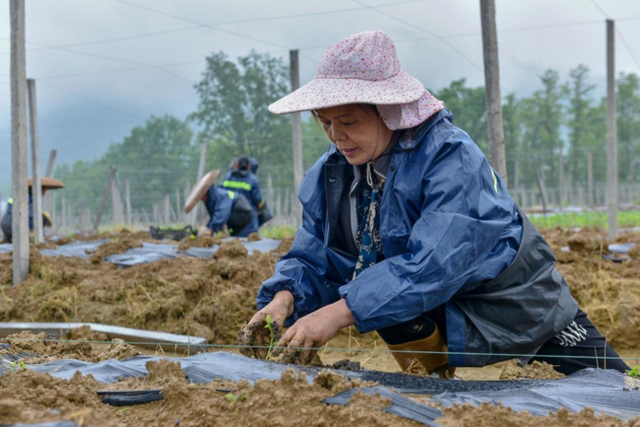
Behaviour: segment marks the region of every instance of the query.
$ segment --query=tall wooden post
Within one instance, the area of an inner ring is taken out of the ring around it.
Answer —
[[[517,157],[514,162],[514,183],[515,181],[514,190],[514,194],[513,198],[519,206],[523,206],[524,205],[520,205],[519,196],[520,196],[519,179],[519,163]]]
[[[46,169],[44,176],[49,177],[53,177],[53,168],[57,152],[55,149],[51,149]],[[54,200],[54,196],[55,192],[47,192],[44,197],[43,205],[45,209],[51,211],[55,210],[52,204],[52,200]],[[52,216],[55,222],[55,216],[52,212]]]
[[[543,206],[543,212],[546,216],[547,210],[547,201],[546,194],[542,180],[538,169],[536,160],[534,155],[532,159],[534,172],[540,194],[541,202]]]
[[[103,199],[95,222],[93,228],[97,231],[99,227],[109,195],[112,186],[114,181],[116,172],[117,170],[114,166],[110,166],[110,175],[108,183],[103,194]]]
[[[177,223],[181,223],[181,212],[183,212],[183,210],[180,201],[180,191],[178,187],[177,186],[175,190],[176,196],[176,216],[175,220]]]
[[[502,179],[506,186],[508,181],[506,163],[502,114],[502,102],[500,88],[499,62],[497,32],[496,27],[496,17],[495,0],[480,0],[481,21],[482,31],[484,66],[486,98],[487,125],[490,149],[490,162]]]
[[[565,193],[564,170],[564,158],[562,148],[559,154],[559,203],[560,211],[562,212],[564,207],[565,197]]]
[[[593,185],[593,158],[592,153],[590,150],[587,152],[587,156],[588,188],[588,202],[589,206],[594,206]]]
[[[607,124],[606,128],[607,146],[607,176],[608,198],[608,227],[609,225],[608,236],[609,240],[614,240],[616,236],[617,224],[618,200],[617,154],[616,129],[615,81],[615,56],[614,33],[615,28],[613,20],[607,20],[607,51],[606,55],[607,63]]]
[[[164,221],[163,221],[165,225],[169,225],[171,222],[171,213],[170,200],[170,196],[166,193],[164,200],[164,210],[163,208],[164,214]]]
[[[292,207],[294,219],[299,226],[302,222],[302,206],[295,196],[298,194],[298,190],[303,178],[304,173],[303,164],[302,130],[300,113],[292,113],[293,158],[294,180],[294,199],[296,199]],[[292,91],[297,90],[300,86],[299,55],[299,50],[290,50],[290,69],[291,87]]]
[[[35,79],[27,79],[27,88],[29,119],[29,124],[31,148],[32,170],[32,202],[34,234],[34,239],[35,243],[40,243],[44,242],[43,224],[42,218],[43,206],[40,163],[39,140],[36,95]]]
[[[208,151],[209,145],[209,139],[205,138],[202,143],[198,171],[196,182],[197,184],[204,175],[206,164],[206,159]],[[195,229],[198,216],[201,204],[199,202],[195,209],[191,213],[191,226]]]
[[[126,214],[126,220],[127,224],[129,227],[133,225],[132,216],[131,202],[130,193],[130,181],[128,176],[126,177],[125,178],[125,192]]]
[[[27,172],[28,168],[27,151],[27,130],[26,67],[25,44],[25,0],[10,0],[11,52],[10,70],[11,90],[11,137],[13,214],[12,218],[13,268],[13,285],[18,285],[27,277],[29,270],[29,224]]]
[[[267,204],[273,211],[274,207],[274,199],[273,195],[274,191],[273,186],[273,182],[271,172],[267,172],[267,194],[266,196]]]

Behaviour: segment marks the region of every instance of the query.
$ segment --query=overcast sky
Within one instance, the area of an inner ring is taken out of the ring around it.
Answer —
[[[232,57],[244,55],[253,49],[288,59],[288,49],[301,48],[301,79],[304,84],[313,77],[319,58],[328,45],[350,34],[368,30],[382,30],[394,38],[402,65],[429,88],[440,89],[455,79],[466,78],[471,86],[483,85],[481,32],[478,0],[329,0],[322,1],[290,0],[26,0],[27,77],[36,78],[43,168],[50,149],[58,149],[58,163],[69,163],[79,159],[94,159],[103,153],[111,142],[119,142],[134,126],[143,124],[150,115],[170,114],[183,118],[195,109],[198,100],[193,86],[204,70],[204,58],[213,51],[223,51]],[[538,76],[547,68],[555,68],[565,77],[570,69],[581,63],[588,65],[599,93],[604,93],[605,65],[605,18],[616,19],[616,72],[640,72],[640,0],[496,0],[502,91],[526,96],[538,87]],[[10,180],[9,2],[4,0],[0,9],[0,189],[6,196]]]

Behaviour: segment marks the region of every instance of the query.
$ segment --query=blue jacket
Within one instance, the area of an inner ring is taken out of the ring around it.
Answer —
[[[207,227],[214,232],[220,231],[228,221],[236,198],[235,192],[219,188],[214,184],[208,189],[208,198],[205,203],[205,205],[210,217]]]
[[[33,230],[34,228],[33,217],[33,202],[32,195],[33,194],[29,193],[28,198],[28,203],[29,225],[29,230]],[[13,205],[13,198],[9,198],[11,199],[8,199],[7,208],[5,215],[12,215]]]
[[[258,231],[259,227],[258,216],[258,206],[265,202],[261,193],[258,179],[251,171],[240,171],[236,170],[227,173],[221,187],[243,194],[250,203],[254,212],[253,220],[239,235],[239,237],[246,237],[250,234]]]
[[[517,257],[522,237],[522,219],[505,186],[479,149],[466,133],[452,124],[452,115],[445,109],[422,124],[405,132],[393,152],[381,203],[380,231],[385,259],[362,272],[355,280],[351,280],[356,259],[334,246],[337,217],[336,203],[346,183],[341,182],[342,170],[349,165],[334,145],[318,160],[301,184],[299,195],[303,208],[303,226],[299,228],[291,250],[277,263],[274,277],[263,283],[257,297],[259,309],[269,303],[277,291],[287,290],[293,293],[296,308],[286,324],[344,297],[356,320],[356,328],[363,333],[405,322],[442,305],[446,308],[446,331],[450,352],[493,350],[509,351],[540,346],[569,323],[578,309],[567,304],[566,312],[551,316],[542,331],[523,345],[517,331],[501,342],[500,348],[491,347],[485,325],[475,321],[474,307],[461,309],[455,300],[472,293],[482,284],[498,277]],[[540,307],[553,307],[558,302],[543,296],[538,307],[531,307],[531,325],[538,325]],[[452,366],[480,366],[489,359],[468,360],[450,357]],[[502,297],[500,307],[494,310],[493,326],[507,321],[500,310],[510,303]],[[554,289],[567,285],[545,276],[545,285]],[[464,341],[478,325],[483,328],[473,343]],[[571,298],[567,288],[561,292],[563,298]],[[544,259],[551,269],[556,262]]]

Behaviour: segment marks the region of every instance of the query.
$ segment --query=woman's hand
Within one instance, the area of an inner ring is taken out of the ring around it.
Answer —
[[[304,364],[312,359],[317,350],[313,350],[325,344],[342,328],[355,324],[355,319],[347,305],[345,300],[340,300],[299,319],[286,333],[279,341],[272,355],[277,356],[283,353],[282,360],[285,363],[295,363]]]
[[[273,332],[275,339],[279,338],[285,320],[293,313],[294,307],[294,299],[292,294],[288,291],[277,292],[272,301],[266,306],[254,315],[246,327],[241,330],[238,335],[238,343],[243,345],[240,351],[244,355],[261,359],[265,359],[271,342],[271,331],[266,328],[266,318],[269,314],[272,320]]]

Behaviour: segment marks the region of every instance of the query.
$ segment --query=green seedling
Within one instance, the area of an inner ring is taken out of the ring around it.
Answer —
[[[227,399],[232,403],[236,403],[238,399],[237,398],[233,393],[228,393],[226,396]]]
[[[640,365],[636,365],[633,369],[626,371],[626,374],[635,379],[640,379]]]
[[[274,331],[271,314],[267,314],[266,317],[266,323],[265,328],[267,328],[270,332],[270,343],[267,355],[265,360],[269,361],[270,359],[271,353],[274,346]]]

